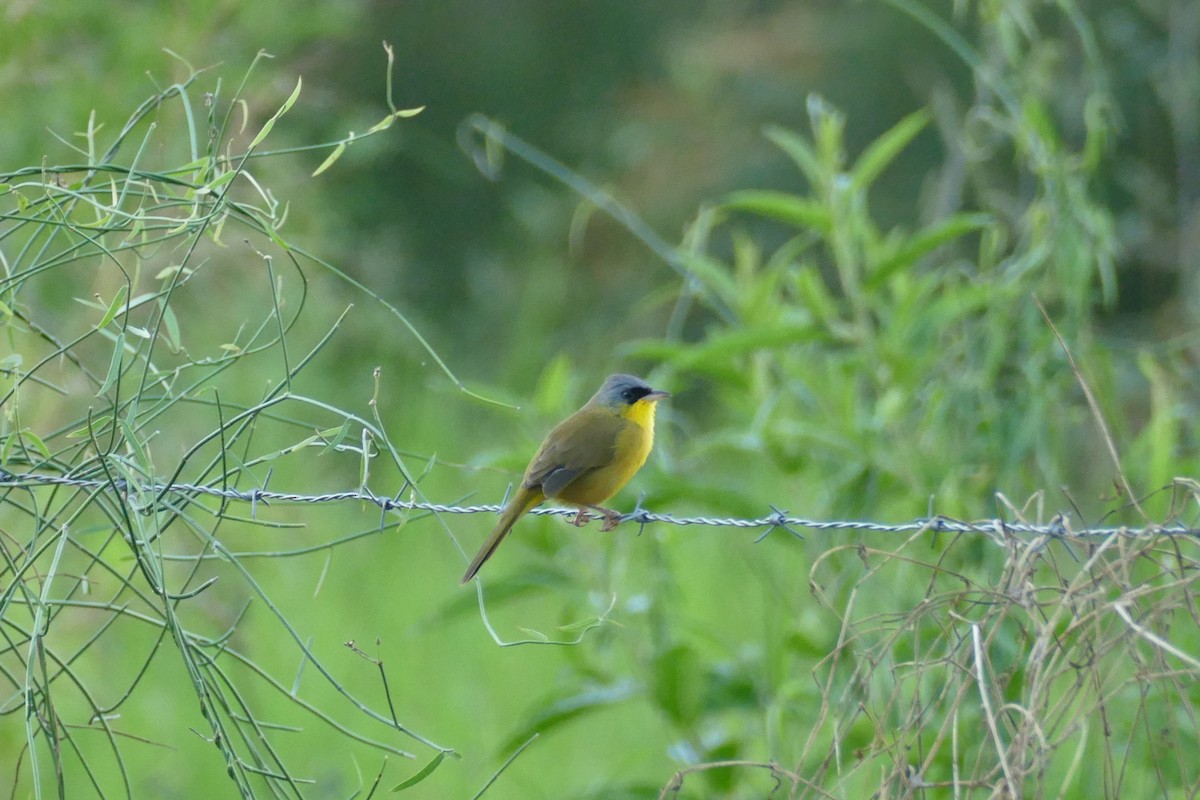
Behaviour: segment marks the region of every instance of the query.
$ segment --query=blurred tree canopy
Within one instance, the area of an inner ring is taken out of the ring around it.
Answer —
[[[616,192],[666,235],[680,232],[698,205],[736,187],[799,188],[784,156],[760,134],[765,123],[798,130],[806,124],[804,96],[817,92],[848,116],[847,149],[855,153],[911,109],[932,103],[948,126],[956,112],[973,128],[926,132],[871,192],[872,210],[880,224],[913,223],[931,207],[911,202],[914,193],[940,205],[976,206],[968,180],[957,195],[933,197],[932,167],[947,163],[947,139],[963,133],[974,150],[946,166],[987,166],[989,181],[1019,180],[1008,149],[985,115],[972,116],[974,81],[970,67],[898,3],[666,2],[647,8],[606,3],[450,2],[303,4],[284,11],[235,2],[137,9],[132,17],[86,3],[13,4],[5,11],[10,28],[0,83],[12,114],[5,149],[10,163],[34,163],[48,152],[47,130],[70,139],[92,110],[110,127],[148,91],[185,71],[162,51],[167,47],[198,68],[218,63],[230,82],[260,48],[273,55],[281,94],[289,73],[308,77],[307,97],[287,135],[305,141],[336,138],[378,117],[381,39],[397,47],[397,102],[428,109],[396,138],[369,141],[319,187],[327,209],[296,220],[352,258],[354,272],[393,297],[404,296],[426,324],[458,332],[444,343],[467,358],[481,337],[518,336],[512,349],[543,348],[525,369],[559,347],[510,323],[517,309],[530,318],[519,287],[553,269],[569,271],[579,295],[605,298],[596,311],[623,309],[654,287],[653,281],[605,282],[605,276],[649,273],[647,252],[599,218],[568,253],[566,231],[580,201],[529,169],[511,168],[497,184],[481,180],[457,144],[457,128],[469,113],[485,113]],[[1099,115],[1107,121],[1093,151],[1093,192],[1112,206],[1121,242],[1119,313],[1122,333],[1146,329],[1137,314],[1157,310],[1182,294],[1178,256],[1185,252],[1195,196],[1195,51],[1186,25],[1172,25],[1165,7],[1102,1],[1065,13],[1045,2],[920,3],[921,8],[986,41],[984,58],[1022,59],[1021,78],[1065,143],[1080,148]],[[562,319],[543,309],[534,329]]]

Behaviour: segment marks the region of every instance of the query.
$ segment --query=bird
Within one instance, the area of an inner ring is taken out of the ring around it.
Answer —
[[[654,389],[643,379],[627,374],[613,374],[608,377],[585,405],[554,428],[547,436],[528,465],[519,488],[503,509],[499,520],[463,575],[460,586],[470,582],[522,516],[548,498],[578,507],[573,524],[580,526],[587,524],[587,510],[597,512],[604,518],[603,531],[610,531],[620,522],[621,513],[600,505],[618,492],[644,464],[653,446],[655,413],[658,401],[670,396],[670,392]]]

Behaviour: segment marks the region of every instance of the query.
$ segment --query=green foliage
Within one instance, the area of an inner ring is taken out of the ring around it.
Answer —
[[[992,214],[957,212],[914,231],[879,231],[870,215],[868,195],[872,182],[919,132],[925,115],[912,115],[887,132],[850,168],[845,164],[842,117],[817,98],[810,102],[814,141],[777,129],[768,133],[798,164],[814,193],[808,197],[758,191],[736,191],[718,209],[725,215],[748,213],[783,222],[793,229],[775,251],[765,256],[751,237],[733,230],[730,288],[724,298],[739,316],[736,326],[710,325],[700,342],[646,342],[630,349],[636,355],[655,359],[680,376],[714,377],[712,413],[741,410],[748,392],[758,409],[750,434],[730,441],[724,431],[738,423],[727,417],[704,447],[705,458],[719,457],[727,447],[768,454],[784,473],[810,471],[827,493],[846,500],[827,506],[835,514],[861,514],[865,508],[890,508],[891,497],[936,497],[945,513],[958,514],[983,505],[997,484],[1033,492],[1048,475],[1029,483],[1028,463],[1043,443],[1034,439],[974,435],[982,426],[1028,424],[1046,430],[1046,418],[1031,419],[1021,400],[1036,378],[1046,389],[1061,391],[1074,377],[1056,366],[1052,337],[1031,306],[1028,284],[1011,279],[1004,264],[974,275],[950,256],[950,247],[972,237],[983,243],[1004,235]],[[960,443],[959,462],[994,465],[981,473],[947,473],[939,457],[945,436]],[[926,262],[939,253],[945,266],[929,269]],[[756,485],[745,490],[747,500],[762,493]],[[711,228],[706,216],[696,224]]]
[[[5,712],[24,711],[23,735],[12,725],[5,734],[6,772],[38,793],[88,785],[105,795],[138,773],[118,712],[167,661],[184,668],[170,695],[177,706],[190,690],[199,743],[215,748],[239,794],[256,797],[269,784],[296,787],[297,780],[260,709],[259,692],[277,690],[301,711],[384,753],[412,757],[396,743],[371,741],[301,695],[299,677],[290,691],[273,675],[279,659],[252,654],[237,643],[240,613],[205,608],[212,589],[224,580],[240,585],[244,601],[263,603],[284,647],[360,712],[443,757],[454,753],[363,702],[334,675],[231,544],[245,529],[287,527],[288,522],[245,517],[192,496],[168,497],[163,483],[216,481],[225,488],[266,483],[274,473],[296,478],[295,455],[315,449],[366,481],[371,460],[381,455],[402,477],[410,474],[379,425],[297,390],[304,372],[335,334],[344,314],[303,351],[295,339],[311,288],[300,258],[281,233],[284,207],[248,167],[250,159],[300,97],[300,83],[239,150],[229,114],[242,100],[208,89],[205,119],[194,114],[198,74],[148,99],[106,145],[91,128],[80,161],[4,173],[3,221],[6,364],[1,432],[5,470],[72,477],[83,485],[6,490],[4,562],[9,579],[0,598],[6,643],[0,661],[10,693]],[[119,670],[104,667],[117,642],[140,656],[125,658]],[[222,238],[245,240],[250,259],[230,258]],[[427,777],[442,759],[436,757],[409,784]],[[230,626],[223,635],[213,629],[212,616]],[[244,274],[214,275],[236,264]],[[276,269],[278,255],[291,270]]]

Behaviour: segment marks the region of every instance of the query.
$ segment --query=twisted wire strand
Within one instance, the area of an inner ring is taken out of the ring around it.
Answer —
[[[997,518],[966,521],[938,515],[895,524],[863,520],[818,520],[794,516],[771,505],[771,513],[757,518],[738,518],[699,516],[677,516],[671,513],[655,513],[639,507],[620,518],[622,522],[632,521],[642,526],[652,523],[742,528],[767,528],[761,539],[777,527],[801,538],[795,527],[816,531],[847,530],[893,533],[915,532],[923,530],[952,533],[978,533],[999,537],[1020,534],[1061,538],[1104,538],[1115,535],[1133,538],[1162,536],[1200,538],[1200,528],[1177,524],[1162,525],[1095,527],[1074,530],[1067,515],[1058,514],[1047,524],[1008,521]],[[189,483],[165,484],[153,482],[134,484],[125,479],[106,480],[34,473],[10,473],[0,469],[0,488],[26,488],[36,485],[53,485],[92,489],[111,487],[128,496],[201,495],[251,503],[253,514],[258,504],[269,506],[272,502],[318,504],[352,501],[373,503],[384,511],[420,511],[444,514],[498,513],[504,507],[499,504],[456,505],[410,500],[378,495],[366,490],[343,491],[320,494],[307,494],[269,490],[264,488],[242,489]],[[580,512],[567,508],[539,507],[529,512],[536,515],[573,516]]]

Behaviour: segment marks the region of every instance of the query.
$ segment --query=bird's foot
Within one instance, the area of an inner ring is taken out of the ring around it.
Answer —
[[[581,507],[571,521],[576,527],[584,527],[591,521],[594,516],[603,520],[601,531],[606,532],[613,530],[623,519],[621,512],[599,506]]]
[[[607,532],[616,528],[618,524],[622,521],[623,515],[619,512],[609,509],[600,509],[604,521],[601,528],[601,532]]]

